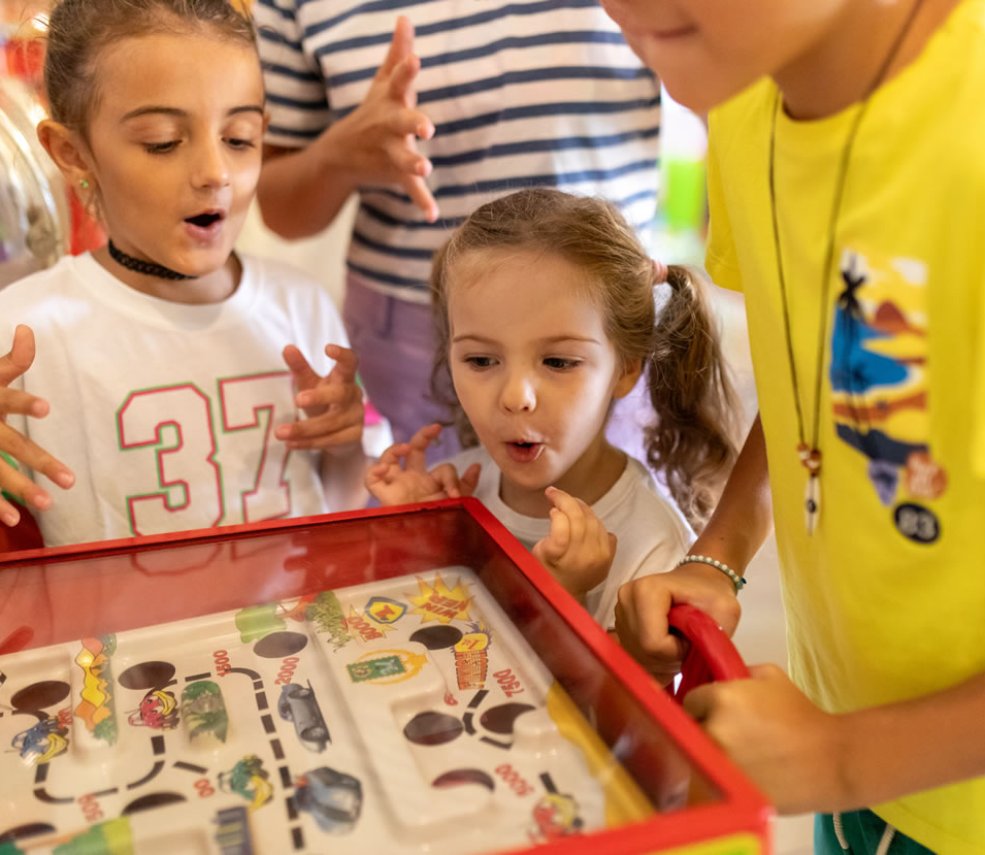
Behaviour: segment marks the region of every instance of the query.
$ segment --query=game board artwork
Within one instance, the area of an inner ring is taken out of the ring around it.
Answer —
[[[648,816],[653,809],[470,568],[455,566],[238,610],[0,656],[0,855],[15,853],[222,853],[479,853],[531,845]]]

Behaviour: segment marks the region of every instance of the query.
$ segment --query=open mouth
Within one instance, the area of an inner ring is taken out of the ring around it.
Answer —
[[[530,462],[536,459],[539,455],[544,446],[540,442],[517,441],[506,442],[507,451],[512,460],[519,462]]]
[[[186,222],[201,228],[207,228],[223,219],[223,215],[218,212],[206,212],[192,217],[186,218]]]

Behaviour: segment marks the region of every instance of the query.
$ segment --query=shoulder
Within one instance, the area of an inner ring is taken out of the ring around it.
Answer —
[[[244,269],[244,275],[253,275],[267,287],[286,288],[293,291],[325,293],[325,289],[320,282],[307,272],[292,264],[272,257],[254,255],[240,252],[238,254]]]
[[[300,340],[295,342],[304,349],[312,347],[319,351],[328,340],[347,347],[348,340],[340,314],[328,289],[309,274],[285,262],[239,253],[243,266],[243,278],[241,286],[255,291],[245,303],[252,307],[251,311],[262,313],[263,317],[256,319],[290,331]]]
[[[607,526],[621,538],[621,532],[647,533],[649,539],[668,543],[675,549],[688,544],[693,538],[693,532],[675,503],[660,491],[651,474],[642,463],[628,456],[626,470],[609,493],[595,506],[601,519],[607,522]]]
[[[271,258],[254,256],[240,253],[244,271],[244,280],[248,279],[254,282],[262,299],[272,300],[293,312],[314,313],[336,317],[338,312],[328,288],[308,273],[289,263]]]
[[[27,315],[37,313],[50,314],[50,306],[45,305],[46,298],[72,290],[77,281],[78,260],[71,256],[65,256],[51,267],[28,275],[0,288],[0,316],[13,324],[27,319]],[[13,315],[20,312],[20,316]]]
[[[740,92],[710,111],[708,116],[709,136],[709,145],[716,145],[720,149],[723,145],[736,140],[734,135],[738,129],[767,128],[778,96],[776,84],[768,78],[763,78]]]

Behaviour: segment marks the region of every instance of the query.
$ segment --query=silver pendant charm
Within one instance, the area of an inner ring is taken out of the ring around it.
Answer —
[[[819,478],[817,473],[811,472],[808,476],[805,491],[805,499],[804,503],[805,513],[805,522],[806,530],[808,535],[813,535],[817,524],[820,511],[820,487]]]

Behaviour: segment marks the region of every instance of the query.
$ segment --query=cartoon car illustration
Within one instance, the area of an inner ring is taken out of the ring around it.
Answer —
[[[363,799],[361,783],[355,777],[328,767],[324,766],[309,771],[295,782],[294,800],[297,808],[312,815],[321,830],[334,834],[345,834],[352,830],[360,815]]]
[[[327,743],[331,741],[330,734],[313,691],[309,683],[306,687],[296,683],[283,685],[278,703],[278,712],[283,719],[293,721],[300,742],[311,751],[320,752],[324,750]]]

